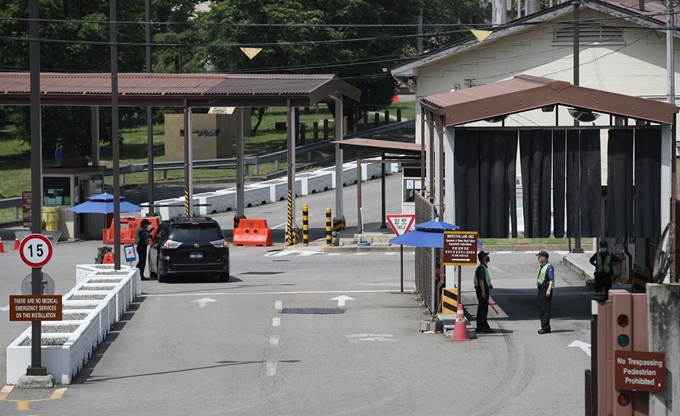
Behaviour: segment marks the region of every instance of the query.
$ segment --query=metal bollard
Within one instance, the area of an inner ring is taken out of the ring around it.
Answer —
[[[308,206],[307,204],[303,204],[302,209],[302,220],[303,224],[302,233],[302,239],[303,245],[304,247],[308,246],[309,235],[308,218]]]
[[[331,240],[332,234],[331,236],[332,229],[331,210],[330,208],[326,208],[326,247],[330,247],[331,245]]]

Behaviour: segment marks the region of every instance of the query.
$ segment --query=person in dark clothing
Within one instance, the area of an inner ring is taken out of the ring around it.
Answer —
[[[490,295],[490,290],[494,289],[491,282],[488,264],[490,260],[488,252],[480,251],[478,254],[478,259],[480,263],[475,272],[474,285],[478,302],[476,321],[476,332],[492,333],[496,332],[489,326],[487,319],[488,313],[488,303]]]
[[[594,254],[589,261],[595,268],[594,276],[595,278],[595,287],[596,293],[608,293],[612,286],[613,273],[613,267],[622,261],[617,256],[612,253],[608,252],[608,245],[606,241],[601,241],[599,247],[599,252]]]
[[[550,322],[551,310],[551,303],[553,298],[554,280],[555,282],[554,270],[553,266],[548,262],[549,253],[545,251],[540,251],[536,255],[540,264],[536,282],[538,290],[538,310],[541,323],[541,328],[538,332],[538,334],[545,334],[551,332]]]
[[[150,221],[144,218],[141,222],[140,227],[136,230],[135,237],[136,248],[138,256],[138,262],[136,266],[140,271],[140,273],[142,280],[149,280],[144,275],[147,258],[147,248],[150,240],[149,233],[149,229],[151,225]]]

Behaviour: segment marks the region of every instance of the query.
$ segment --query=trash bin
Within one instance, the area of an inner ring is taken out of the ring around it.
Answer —
[[[43,220],[45,223],[45,231],[58,231],[59,229],[60,212],[59,207],[43,207]]]
[[[332,231],[331,235],[332,237],[332,246],[339,246],[339,239],[340,233],[336,231]]]

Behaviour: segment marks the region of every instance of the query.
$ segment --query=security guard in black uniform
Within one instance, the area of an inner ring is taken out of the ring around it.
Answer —
[[[140,227],[136,230],[135,234],[135,238],[136,248],[138,256],[138,262],[136,267],[140,270],[140,273],[142,280],[147,280],[149,279],[144,277],[144,273],[147,259],[147,250],[149,239],[149,234],[148,230],[151,225],[150,221],[144,218],[141,222]]]

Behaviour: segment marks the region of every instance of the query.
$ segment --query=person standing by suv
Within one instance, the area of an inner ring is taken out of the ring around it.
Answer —
[[[144,275],[146,265],[147,257],[147,249],[149,242],[149,234],[148,230],[151,224],[149,220],[143,219],[141,222],[140,227],[136,230],[135,235],[135,240],[136,248],[138,256],[138,262],[136,267],[140,270],[140,275],[142,280],[149,280]]]

